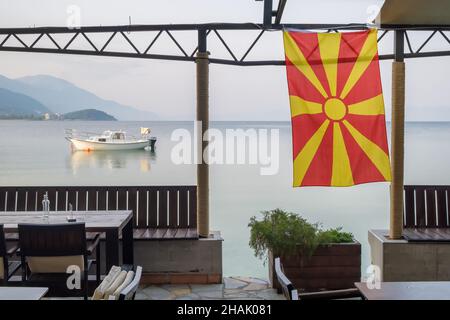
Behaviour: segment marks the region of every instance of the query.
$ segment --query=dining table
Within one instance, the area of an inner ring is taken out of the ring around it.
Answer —
[[[0,287],[0,300],[38,300],[42,299],[48,291],[48,287]]]
[[[364,282],[359,282],[355,283],[356,288],[360,291],[363,297],[367,300],[450,300],[450,281],[413,281],[411,282],[381,282],[378,284],[368,284]]]
[[[3,224],[5,233],[18,233],[18,224],[61,224],[77,222],[85,224],[86,232],[105,233],[105,256],[107,270],[110,270],[113,265],[120,265],[119,257],[120,235],[122,239],[122,260],[123,264],[134,265],[133,232],[133,215],[131,210],[112,210],[110,211],[74,211],[70,212],[66,211],[49,212],[47,216],[42,211],[6,212],[0,213],[0,224]]]

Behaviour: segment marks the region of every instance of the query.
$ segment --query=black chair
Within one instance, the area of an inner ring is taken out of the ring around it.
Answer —
[[[325,291],[302,293],[298,293],[298,291],[293,285],[283,272],[283,268],[279,257],[275,259],[275,270],[278,281],[282,288],[283,293],[288,300],[333,300],[337,299],[362,298],[361,294],[357,288],[352,288],[340,290]]]
[[[20,269],[20,262],[16,261],[10,261],[10,257],[14,255],[18,248],[16,245],[11,248],[7,249],[3,225],[0,225],[0,284],[7,286],[9,281],[13,274]]]
[[[85,223],[68,223],[64,224],[19,224],[19,243],[22,266],[22,280],[28,285],[44,286],[49,287],[49,295],[55,295],[72,296],[82,294],[87,301],[88,295],[88,273],[92,263],[96,263],[96,270],[97,284],[100,280],[100,253],[99,246],[100,234],[97,235],[92,242],[88,245],[86,238]],[[80,280],[81,287],[73,289],[67,287],[67,282],[72,274],[67,272],[69,266],[78,266],[80,273]],[[96,260],[88,260],[88,257],[96,250]]]

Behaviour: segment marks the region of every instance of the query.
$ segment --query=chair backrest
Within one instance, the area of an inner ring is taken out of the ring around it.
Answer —
[[[19,224],[18,228],[19,232],[19,243],[22,256],[47,257],[67,256],[86,255],[86,238],[85,223],[71,223],[69,224]]]
[[[281,286],[284,296],[290,300],[298,300],[298,292],[290,281],[285,275],[283,271],[282,265],[279,257],[278,257],[276,258],[275,259],[275,270],[277,278],[278,281]]]
[[[141,265],[136,267],[135,275],[132,282],[125,288],[124,288],[120,294],[119,299],[120,300],[134,300],[136,292],[139,286],[140,281],[142,276],[142,269]]]
[[[0,224],[0,257],[2,257],[6,256],[6,242],[4,232],[3,226],[4,225]]]
[[[0,282],[6,280],[7,276],[8,266],[8,262],[6,252],[6,243],[4,233],[3,225],[0,225]]]

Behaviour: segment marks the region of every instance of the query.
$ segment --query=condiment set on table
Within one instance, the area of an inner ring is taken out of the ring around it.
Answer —
[[[42,204],[43,208],[43,218],[48,220],[50,211],[50,201],[48,197],[48,192],[46,192],[43,198]],[[77,221],[73,213],[73,207],[71,203],[69,203],[69,214],[66,218],[67,221],[70,222],[75,222]]]

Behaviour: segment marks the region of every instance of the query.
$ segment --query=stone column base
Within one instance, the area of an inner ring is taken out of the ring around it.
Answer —
[[[450,243],[434,242],[409,242],[405,240],[393,240],[389,239],[389,230],[369,230],[368,238],[371,249],[371,263],[379,267],[381,272],[381,281],[389,282],[390,281],[450,281]]]

